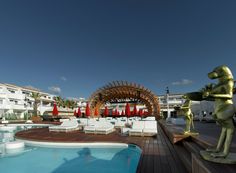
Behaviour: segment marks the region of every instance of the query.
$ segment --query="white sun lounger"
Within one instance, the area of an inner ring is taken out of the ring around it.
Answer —
[[[79,130],[79,125],[77,121],[78,120],[70,120],[66,121],[63,121],[61,125],[55,126],[51,126],[49,127],[49,131],[60,132],[66,132],[70,131]]]
[[[98,124],[95,128],[96,134],[108,134],[113,132],[114,130],[114,125],[113,125],[109,122],[101,122],[103,123],[98,123]]]
[[[86,118],[78,118],[79,124],[87,125],[88,121],[88,119]]]
[[[157,121],[145,121],[144,123],[143,136],[154,136],[158,133],[157,128]]]
[[[114,130],[114,126],[106,126],[102,127],[98,127],[95,129],[95,133],[98,134],[106,134],[106,135],[113,132]]]
[[[106,122],[97,122],[93,125],[89,125],[84,127],[84,131],[85,133],[100,134],[108,134],[114,131],[114,125],[110,124],[112,123]]]
[[[115,125],[114,123],[115,128],[120,128],[125,127],[126,121],[122,121],[118,119],[115,123]]]
[[[141,120],[146,121],[156,121],[155,117],[151,116],[144,118]]]
[[[84,131],[85,133],[89,133],[94,134],[95,132],[95,126],[89,125],[91,126],[86,126],[84,127]]]
[[[129,136],[142,136],[142,134],[144,127],[144,121],[134,121],[132,127],[129,131]]]

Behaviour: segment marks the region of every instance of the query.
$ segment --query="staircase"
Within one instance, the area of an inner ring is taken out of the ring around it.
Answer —
[[[167,124],[163,121],[159,121],[160,128],[159,132],[167,136],[171,144],[181,160],[183,164],[189,173],[220,173],[224,172],[231,173],[235,173],[236,171],[236,165],[219,164],[207,161],[203,159],[200,155],[200,151],[212,146],[211,144],[200,138],[196,137],[192,137],[188,135],[181,135],[183,130],[180,129],[180,128],[173,125],[169,125]]]

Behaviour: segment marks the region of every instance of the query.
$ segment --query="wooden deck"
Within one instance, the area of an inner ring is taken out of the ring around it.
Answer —
[[[66,134],[62,132],[58,133],[59,132],[49,132],[48,128],[33,129],[16,133],[16,138],[40,141],[66,142],[113,142],[130,143],[138,145],[142,149],[142,153],[137,170],[137,173],[186,173],[187,171],[182,163],[179,158],[172,144],[163,132],[159,126],[158,128],[158,135],[155,137],[135,137],[123,136],[117,131],[107,135],[98,135],[84,134],[83,132],[77,131],[71,132]]]
[[[185,126],[175,125],[167,123],[164,121],[159,121],[160,125],[171,142],[175,143],[174,148],[180,158],[189,172],[196,173],[219,173],[227,171],[227,173],[236,173],[236,164],[219,164],[207,161],[203,159],[200,155],[200,151],[210,147],[216,146],[217,142],[221,128],[215,123],[195,122],[195,130],[200,133],[198,135],[188,136],[180,134],[184,131]],[[234,136],[230,150],[232,152],[236,152],[236,136]]]

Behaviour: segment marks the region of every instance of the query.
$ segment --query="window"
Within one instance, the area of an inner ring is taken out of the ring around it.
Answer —
[[[3,104],[3,100],[0,100],[0,104]]]
[[[23,91],[22,94],[29,95],[30,95],[30,93],[25,91]]]
[[[15,90],[9,89],[7,90],[11,93],[15,93]]]

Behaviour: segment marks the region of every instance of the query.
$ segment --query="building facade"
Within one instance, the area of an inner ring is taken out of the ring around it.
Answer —
[[[35,88],[21,87],[15,85],[3,83],[0,83],[0,117],[12,115],[14,115],[18,117],[22,117],[26,114],[32,114],[33,110],[34,101],[36,101],[31,96],[32,92],[38,93],[41,95],[40,100],[40,102],[38,106],[38,110],[39,114],[43,114],[45,111],[53,109],[52,108],[53,98],[55,95],[43,92]]]
[[[2,83],[0,83],[0,118],[3,117],[13,116],[17,118],[17,119],[24,118],[25,115],[29,116],[33,114],[33,107],[35,100],[35,99],[31,97],[32,93],[39,93],[40,95],[40,102],[38,105],[38,114],[41,115],[48,115],[52,114],[53,104],[55,102],[54,98],[56,95],[40,91],[39,89],[26,87],[22,87],[10,84]],[[80,107],[82,112],[85,112],[86,103],[86,99],[82,98],[74,98],[70,100],[74,100],[77,104],[77,105],[74,109],[63,107],[58,107],[59,114],[64,115],[73,115],[75,110],[77,110],[79,106]]]
[[[161,115],[165,118],[169,117],[173,117],[177,115],[177,113],[176,108],[181,107],[181,106],[184,102],[186,100],[182,98],[183,94],[172,94],[168,93],[165,95],[161,95],[158,97],[160,106]]]

